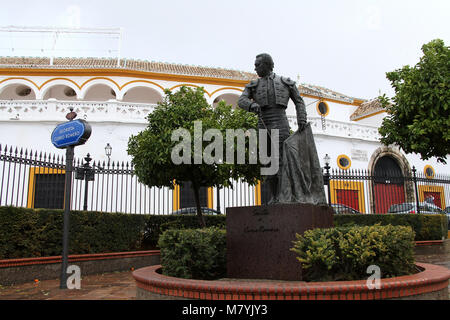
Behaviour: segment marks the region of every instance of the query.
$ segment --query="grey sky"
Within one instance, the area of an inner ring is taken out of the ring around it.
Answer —
[[[254,55],[263,52],[271,53],[275,62],[275,72],[296,79],[300,74],[300,82],[323,86],[351,96],[368,99],[375,97],[380,91],[392,96],[393,92],[384,74],[406,64],[415,65],[421,55],[421,46],[432,39],[441,38],[449,46],[450,34],[450,0],[411,0],[407,1],[393,0],[336,0],[296,1],[285,0],[269,1],[238,0],[142,1],[132,0],[124,1],[108,0],[68,1],[62,0],[20,1],[1,0],[0,22],[2,26],[79,26],[88,28],[103,27],[123,27],[122,56],[128,58],[253,71]]]

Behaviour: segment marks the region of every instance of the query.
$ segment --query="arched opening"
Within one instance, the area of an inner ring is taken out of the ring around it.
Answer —
[[[75,100],[77,99],[77,95],[76,91],[72,88],[66,85],[56,85],[49,88],[48,88],[43,97],[44,100],[49,100],[47,99],[53,98],[57,100]]]
[[[392,205],[405,202],[405,187],[404,185],[405,181],[403,172],[398,162],[391,155],[384,155],[377,160],[374,167],[373,181],[374,183],[374,197],[375,213],[387,213]]]
[[[239,95],[234,94],[230,93],[225,93],[215,98],[213,102],[213,107],[215,108],[221,100],[223,100],[228,104],[233,106],[233,108],[237,108],[238,107],[238,103]]]
[[[96,84],[87,89],[83,100],[88,101],[107,101],[116,98],[116,94],[114,90],[109,86],[104,84]]]
[[[148,87],[144,87],[138,86],[140,87],[134,87],[125,92],[122,101],[126,102],[147,103],[151,104],[155,104],[159,102],[162,102],[162,97],[160,93],[156,90]]]
[[[36,98],[35,92],[28,86],[24,84],[10,84],[1,90],[0,95],[0,100],[35,100]]]

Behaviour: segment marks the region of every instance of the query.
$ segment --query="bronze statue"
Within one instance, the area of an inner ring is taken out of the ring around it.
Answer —
[[[255,65],[255,70],[259,78],[248,83],[238,101],[239,107],[251,112],[258,113],[258,129],[278,129],[278,140],[274,145],[278,145],[279,150],[278,157],[280,166],[277,173],[266,177],[266,182],[269,188],[269,200],[268,204],[296,202],[303,203],[326,203],[323,182],[322,172],[318,158],[310,126],[307,122],[306,108],[295,82],[288,78],[277,75],[273,72],[274,63],[270,55],[264,53],[256,56]],[[297,116],[298,130],[291,136],[286,110],[290,98],[295,104]],[[275,137],[269,137],[269,141]]]

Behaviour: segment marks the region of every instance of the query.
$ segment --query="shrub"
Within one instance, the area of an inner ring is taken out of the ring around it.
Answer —
[[[63,210],[45,209],[31,209],[11,207],[0,207],[0,259],[33,257],[61,255],[62,246]],[[103,253],[108,252],[131,251],[140,249],[142,236],[145,224],[145,217],[140,215],[133,215],[117,213],[83,212],[72,211],[70,215],[69,232],[69,254]]]
[[[411,226],[415,234],[415,241],[437,240],[441,240],[446,237],[447,239],[448,219],[445,215],[437,214],[428,215],[426,214],[364,214],[360,215],[345,214],[341,215],[334,215],[334,224],[336,227],[357,225],[362,226],[369,226],[377,224],[384,225],[398,225]]]
[[[292,251],[296,252],[303,269],[303,279],[307,281],[327,281],[350,280],[360,280],[368,277],[366,270],[369,265],[376,265],[381,268],[382,277],[391,277],[409,274],[414,271],[414,233],[411,227],[386,225],[388,226],[373,225],[375,226],[366,226],[340,227],[328,229],[315,229],[306,231],[302,236],[297,234]]]
[[[186,229],[180,230],[174,229],[170,229],[166,231],[160,236],[158,244],[161,251],[161,262],[163,273],[169,276],[192,279],[217,279],[226,275],[226,231],[213,227],[201,229]]]
[[[148,215],[146,222],[144,236],[142,246],[146,248],[154,248],[158,247],[158,239],[163,232],[169,229],[195,229],[201,227],[197,215]],[[204,219],[207,226],[210,227],[225,228],[225,215],[204,215]]]

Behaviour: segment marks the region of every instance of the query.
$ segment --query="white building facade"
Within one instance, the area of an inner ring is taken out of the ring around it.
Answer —
[[[57,149],[52,145],[50,135],[57,124],[67,121],[65,117],[71,107],[78,114],[78,118],[88,121],[93,129],[87,144],[75,148],[76,157],[84,157],[88,152],[95,161],[108,162],[104,147],[109,143],[112,148],[111,161],[126,162],[131,160],[126,151],[129,137],[143,130],[147,124],[146,117],[163,98],[165,89],[176,90],[182,86],[204,87],[206,100],[213,106],[221,99],[235,106],[244,86],[251,80],[256,78],[256,74],[234,70],[121,59],[118,64],[116,59],[71,58],[18,58],[0,57],[0,143],[2,147],[9,146],[46,152],[63,156],[65,151]],[[449,164],[442,164],[433,159],[422,161],[418,155],[405,154],[397,148],[383,146],[379,141],[378,128],[386,114],[376,101],[368,101],[348,96],[323,88],[302,83],[298,87],[307,107],[308,121],[311,122],[319,158],[323,167],[325,155],[329,155],[331,168],[337,168],[350,172],[354,170],[368,170],[373,173],[389,157],[404,175],[411,175],[412,167],[429,178],[450,173]],[[365,184],[355,187],[358,199],[358,211],[372,213],[374,188]],[[224,209],[228,201],[226,191],[219,195],[219,204],[215,190],[209,190],[207,197],[207,206]],[[422,188],[422,198],[428,193],[438,193],[441,208],[447,207],[450,200],[443,190],[441,194],[438,187]],[[181,207],[179,200],[179,190],[175,189],[168,201],[168,212]],[[260,204],[260,187],[254,187],[249,193],[253,193],[245,205]],[[290,103],[287,112],[292,131],[297,128],[294,104]],[[330,197],[337,202],[337,185],[333,185]]]

